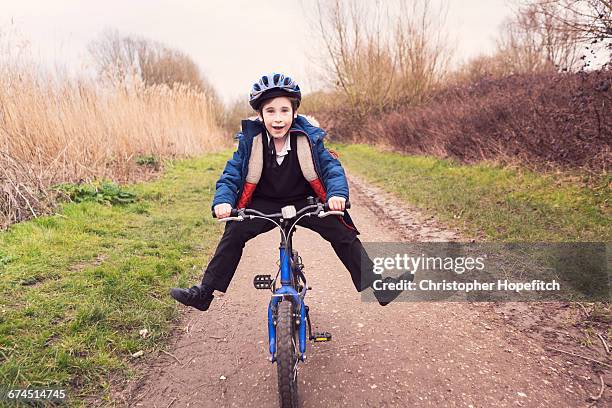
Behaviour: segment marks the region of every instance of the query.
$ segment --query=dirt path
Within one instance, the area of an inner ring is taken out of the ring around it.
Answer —
[[[309,303],[314,326],[333,333],[333,342],[309,345],[307,362],[299,367],[300,395],[304,407],[340,406],[357,407],[442,406],[486,407],[491,406],[551,407],[587,407],[588,394],[597,394],[597,387],[586,390],[560,367],[559,359],[552,359],[543,351],[542,346],[499,318],[487,306],[462,303],[394,303],[384,308],[375,303],[363,303],[353,288],[348,274],[329,245],[312,232],[300,228],[295,237],[295,245],[302,255],[313,291],[309,292]],[[248,243],[241,263],[227,295],[216,298],[208,312],[186,311],[184,321],[168,352],[151,361],[144,377],[129,384],[117,398],[116,405],[168,408],[187,407],[277,407],[276,367],[267,360],[266,306],[270,293],[252,289],[252,275],[274,271],[278,241],[277,232],[272,231]],[[410,210],[394,214],[405,221],[400,229],[381,221],[371,200],[372,192],[360,191],[352,179],[352,214],[361,233],[361,241],[436,240],[459,239],[459,235]]]

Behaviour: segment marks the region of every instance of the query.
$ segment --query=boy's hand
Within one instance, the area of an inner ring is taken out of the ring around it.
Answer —
[[[221,203],[223,204],[218,204],[214,206],[214,210],[216,217],[220,219],[228,217],[231,213],[232,207],[231,205],[226,203]]]
[[[344,211],[346,199],[342,197],[338,197],[334,196],[329,198],[328,202],[330,210],[337,211]]]

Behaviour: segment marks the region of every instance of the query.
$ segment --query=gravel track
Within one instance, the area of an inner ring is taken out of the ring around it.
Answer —
[[[593,406],[586,400],[588,393],[560,369],[557,362],[546,355],[541,344],[505,322],[486,304],[438,302],[395,302],[385,307],[363,301],[352,285],[349,274],[336,257],[331,247],[314,232],[299,227],[293,242],[304,260],[306,275],[313,289],[307,297],[314,325],[319,330],[333,332],[333,341],[308,345],[306,363],[299,366],[300,396],[304,407],[402,407],[406,406],[461,407],[570,407]],[[250,241],[228,292],[215,298],[209,311],[203,312],[185,309],[185,315],[166,353],[145,357],[147,367],[142,377],[123,385],[113,404],[117,406],[172,407],[277,407],[276,367],[268,361],[266,317],[269,292],[255,290],[252,286],[253,275],[274,272],[279,239],[275,230]],[[353,207],[350,212],[361,233],[361,241],[441,241],[466,239],[413,209],[403,207],[392,198],[352,177],[350,181]],[[385,221],[381,215],[383,207],[396,208],[389,215],[394,221]]]

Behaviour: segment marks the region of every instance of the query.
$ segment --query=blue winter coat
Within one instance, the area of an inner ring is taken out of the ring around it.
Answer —
[[[243,120],[242,125],[242,131],[237,134],[238,148],[226,165],[222,175],[216,184],[216,191],[211,208],[222,203],[227,203],[235,207],[244,187],[253,143],[253,138],[263,132],[264,126],[260,120]],[[312,125],[303,115],[298,115],[289,132],[299,132],[307,136],[310,144],[315,170],[325,189],[327,198],[334,196],[342,197],[349,201],[349,189],[344,170],[339,162],[324,146],[323,140],[326,134],[321,128]],[[356,228],[346,210],[344,220],[351,228]]]

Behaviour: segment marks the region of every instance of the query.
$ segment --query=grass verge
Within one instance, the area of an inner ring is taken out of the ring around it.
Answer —
[[[171,163],[164,177],[154,182],[133,185],[128,189],[139,197],[136,202],[122,206],[111,206],[94,202],[69,203],[63,206],[58,214],[14,225],[0,235],[0,385],[10,388],[51,387],[68,388],[71,406],[83,406],[86,397],[103,393],[107,389],[109,374],[117,373],[126,374],[131,355],[141,350],[148,352],[162,347],[171,330],[171,322],[178,316],[175,304],[168,295],[168,289],[175,285],[187,286],[199,275],[217,240],[221,227],[210,218],[210,207],[215,183],[228,156],[222,153],[199,159]],[[147,328],[146,337],[138,332]]]
[[[612,236],[610,203],[612,199],[610,185],[612,178],[610,174],[595,178],[572,174],[538,174],[522,169],[512,169],[491,164],[463,165],[430,157],[405,155],[383,151],[368,145],[337,145],[333,147],[340,155],[341,162],[349,171],[429,213],[448,225],[455,227],[480,241],[557,242],[612,242]],[[573,332],[580,341],[598,342],[595,333],[599,332],[610,341],[612,337],[612,315],[610,302],[594,302],[586,306],[574,303],[576,317],[560,323],[562,330]],[[541,309],[542,315],[549,316],[553,313],[563,317],[563,306],[533,303],[532,307]],[[577,341],[574,346],[577,353],[586,353]],[[554,323],[554,319],[544,321],[549,325]],[[522,322],[519,314],[515,321]]]
[[[537,174],[526,170],[506,168],[490,164],[462,165],[451,161],[421,156],[407,156],[396,153],[382,151],[367,145],[333,145],[340,154],[341,163],[350,171],[406,201],[435,215],[442,221],[467,233],[487,241],[561,242],[580,241],[612,242],[611,213],[610,209],[612,174],[601,177],[588,188],[579,176],[552,174]]]

